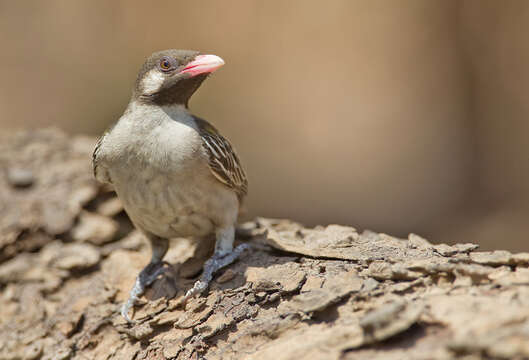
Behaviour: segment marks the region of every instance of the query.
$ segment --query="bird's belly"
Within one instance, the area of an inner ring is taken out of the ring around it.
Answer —
[[[116,192],[122,201],[126,211],[135,225],[143,230],[164,238],[192,236],[204,236],[214,231],[214,220],[211,213],[212,209],[211,199],[205,193],[203,186],[178,176],[154,176],[145,171],[140,174],[130,174],[126,181],[114,181]]]

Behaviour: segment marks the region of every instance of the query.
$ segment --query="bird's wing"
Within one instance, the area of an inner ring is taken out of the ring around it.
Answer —
[[[100,169],[99,162],[99,157],[104,140],[108,133],[107,130],[98,140],[96,144],[92,155],[92,159],[93,173],[95,178],[100,181],[106,183],[112,183],[112,182],[106,170],[104,169]]]
[[[221,182],[231,188],[235,191],[240,200],[247,194],[247,190],[248,184],[246,175],[242,167],[239,159],[235,151],[227,139],[222,136],[215,127],[205,120],[194,116],[197,126],[202,139],[203,146],[209,157],[209,167],[214,176]]]

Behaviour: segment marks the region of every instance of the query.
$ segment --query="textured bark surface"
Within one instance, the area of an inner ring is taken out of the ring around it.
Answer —
[[[434,245],[414,234],[403,240],[369,231],[359,233],[352,227],[334,225],[309,229],[288,220],[258,219],[241,225],[237,240],[251,245],[240,260],[217,275],[206,295],[182,303],[182,296],[192,285],[208,252],[204,247],[196,251],[194,242],[175,238],[166,259],[169,264],[168,272],[153,284],[134,312],[135,325],[128,325],[118,311],[139,271],[149,260],[150,252],[140,235],[133,228],[111,190],[98,184],[92,179],[90,157],[95,138],[71,138],[53,130],[6,135],[0,143],[0,359],[403,359],[449,359],[528,358],[529,351],[529,253],[512,254],[505,251],[479,252],[474,244]]]

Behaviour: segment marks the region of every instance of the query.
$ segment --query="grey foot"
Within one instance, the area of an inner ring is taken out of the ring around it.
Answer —
[[[160,275],[165,271],[164,263],[160,261],[155,263],[149,263],[140,273],[136,279],[135,283],[133,287],[130,292],[128,300],[124,303],[121,309],[121,314],[129,323],[133,323],[133,322],[128,315],[129,310],[131,309],[139,298],[144,292],[146,287],[152,284],[156,279]]]
[[[215,254],[205,263],[203,273],[201,277],[187,293],[184,297],[184,301],[187,301],[189,298],[201,293],[208,288],[209,284],[212,279],[214,274],[219,270],[232,263],[240,256],[243,251],[249,248],[249,244],[242,244],[234,248],[231,252],[224,254]]]

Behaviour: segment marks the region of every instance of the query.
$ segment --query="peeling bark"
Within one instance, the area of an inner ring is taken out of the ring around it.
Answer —
[[[175,239],[166,258],[171,267],[145,294],[143,303],[135,307],[135,325],[127,324],[119,314],[119,307],[126,297],[136,275],[149,260],[149,250],[128,220],[119,201],[109,189],[98,184],[91,177],[90,160],[93,138],[69,138],[58,131],[46,130],[7,137],[0,142],[0,286],[0,359],[379,359],[529,358],[529,253],[514,254],[504,251],[478,252],[475,244],[435,245],[414,234],[402,239],[367,231],[360,233],[351,227],[334,225],[309,229],[288,220],[258,219],[241,225],[238,239],[251,245],[238,262],[218,274],[207,293],[184,304],[182,297],[195,280],[182,277],[195,251],[195,243],[184,239]]]

